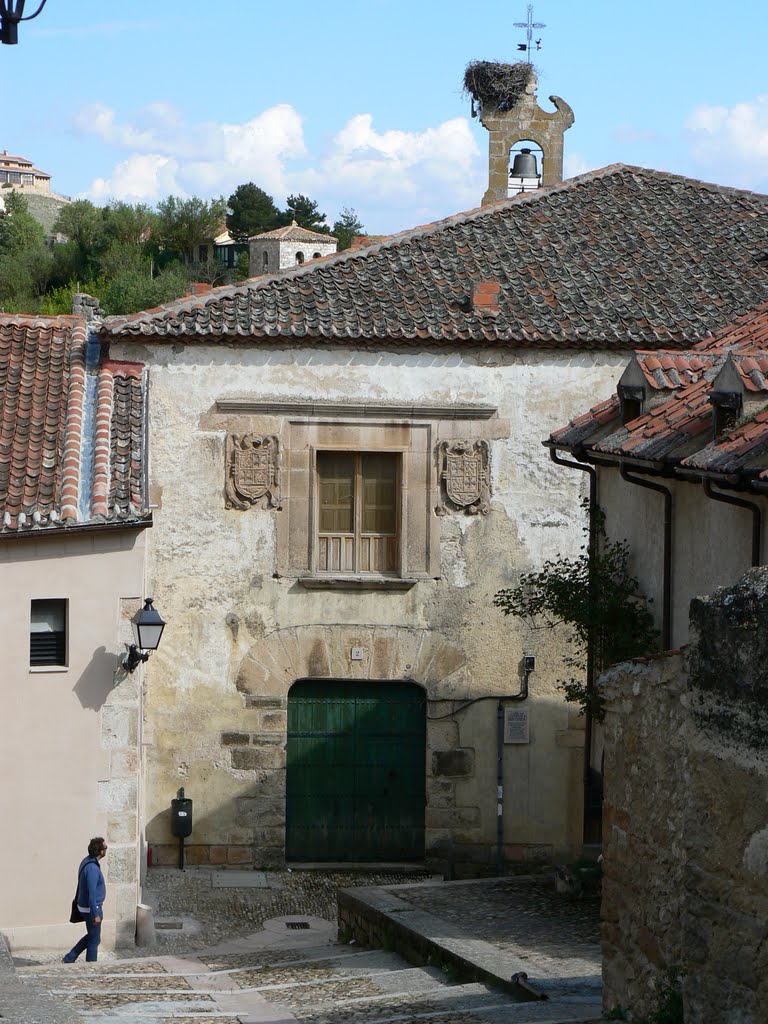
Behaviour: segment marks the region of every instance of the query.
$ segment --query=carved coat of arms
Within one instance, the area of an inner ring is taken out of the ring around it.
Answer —
[[[277,437],[273,435],[263,436],[251,433],[243,435],[233,434],[226,436],[226,480],[225,485],[226,507],[244,510],[262,501],[265,508],[279,508],[279,503],[276,497],[279,465],[279,449]]]
[[[489,446],[485,440],[458,440],[453,442],[442,442],[438,449],[441,468],[440,476],[442,487],[444,504],[437,509],[438,514],[444,514],[452,508],[462,510],[467,514],[474,515],[479,514],[486,515],[489,511]]]

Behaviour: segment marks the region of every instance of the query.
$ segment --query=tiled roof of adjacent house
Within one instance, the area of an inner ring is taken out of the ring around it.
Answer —
[[[360,250],[347,250],[323,260],[213,290],[204,300],[183,299],[144,313],[107,319],[102,331],[125,339],[135,336],[208,342],[266,338],[308,340],[312,343],[487,345],[565,349],[690,348],[768,296],[768,196],[708,184],[665,173],[618,165],[397,235]],[[475,308],[471,298],[474,283],[493,280],[500,285],[498,312]]]
[[[731,325],[700,343],[694,351],[683,354],[674,352],[638,353],[636,357],[650,385],[668,391],[668,395],[649,399],[645,413],[623,425],[619,400],[615,394],[553,433],[546,443],[557,449],[574,451],[580,457],[618,459],[627,463],[652,464],[669,472],[709,474],[743,482],[768,480],[768,302],[764,302]],[[728,371],[742,393],[742,413],[716,436],[712,397],[725,385],[715,382],[728,363],[733,368]],[[672,367],[683,358],[683,373],[672,373]]]
[[[98,363],[98,339],[90,343],[95,365],[90,367],[87,321],[79,317],[33,317],[0,315],[0,535],[48,532],[78,525],[137,521],[148,518],[144,479],[144,389],[143,366],[135,363]]]

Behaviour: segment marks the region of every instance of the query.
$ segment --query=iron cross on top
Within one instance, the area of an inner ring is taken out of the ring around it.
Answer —
[[[541,49],[541,39],[537,39],[533,42],[533,29],[541,29],[547,26],[543,23],[533,21],[533,5],[528,3],[527,10],[527,21],[514,23],[514,27],[522,28],[526,28],[526,44],[517,44],[517,50],[527,52],[527,62],[531,64],[531,53],[534,42],[537,51]]]

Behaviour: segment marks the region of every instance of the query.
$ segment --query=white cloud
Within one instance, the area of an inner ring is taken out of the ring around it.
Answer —
[[[87,197],[98,203],[105,203],[112,199],[119,199],[131,202],[152,202],[159,198],[172,194],[183,194],[184,190],[179,182],[179,165],[177,159],[155,154],[136,154],[121,162],[115,166],[109,178],[95,178],[88,190],[78,198]]]
[[[424,214],[439,216],[448,195],[453,197],[452,213],[479,204],[485,182],[480,169],[480,153],[466,118],[456,118],[422,132],[375,131],[371,114],[360,114],[350,119],[334,138],[330,151],[319,164],[317,173],[327,189],[344,201],[343,196],[351,193],[365,197],[365,202],[379,201],[397,209],[414,208]]]
[[[564,164],[563,173],[564,179],[575,177],[594,169],[581,154],[575,153],[570,153],[564,157]]]
[[[752,101],[739,103],[731,107],[710,105],[702,105],[694,109],[686,123],[694,155],[703,165],[718,165],[719,177],[727,176],[744,184],[757,175],[758,179],[768,179],[768,94],[761,94]]]
[[[75,128],[80,134],[91,135],[127,153],[109,174],[95,179],[83,194],[99,202],[112,198],[153,201],[170,194],[228,195],[238,184],[252,180],[272,194],[280,205],[291,191],[312,195],[331,216],[344,205],[356,208],[370,230],[394,230],[478,205],[485,186],[484,163],[467,118],[455,118],[417,133],[398,130],[376,131],[371,114],[356,114],[338,131],[325,153],[307,153],[301,115],[287,103],[271,107],[245,123],[188,123],[169,105],[158,101],[140,111],[131,120],[120,120],[114,110],[102,104],[90,104],[75,116]]]

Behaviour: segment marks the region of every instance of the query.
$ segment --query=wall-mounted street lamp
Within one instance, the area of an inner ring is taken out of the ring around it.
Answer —
[[[140,663],[147,661],[151,652],[158,648],[164,627],[166,623],[154,608],[152,598],[146,598],[143,608],[132,618],[132,628],[135,641],[122,656],[121,663],[128,673],[132,673]]]
[[[41,12],[47,0],[42,0],[34,14],[24,16],[25,0],[0,0],[0,43],[14,45],[18,43],[18,22],[32,20]]]

